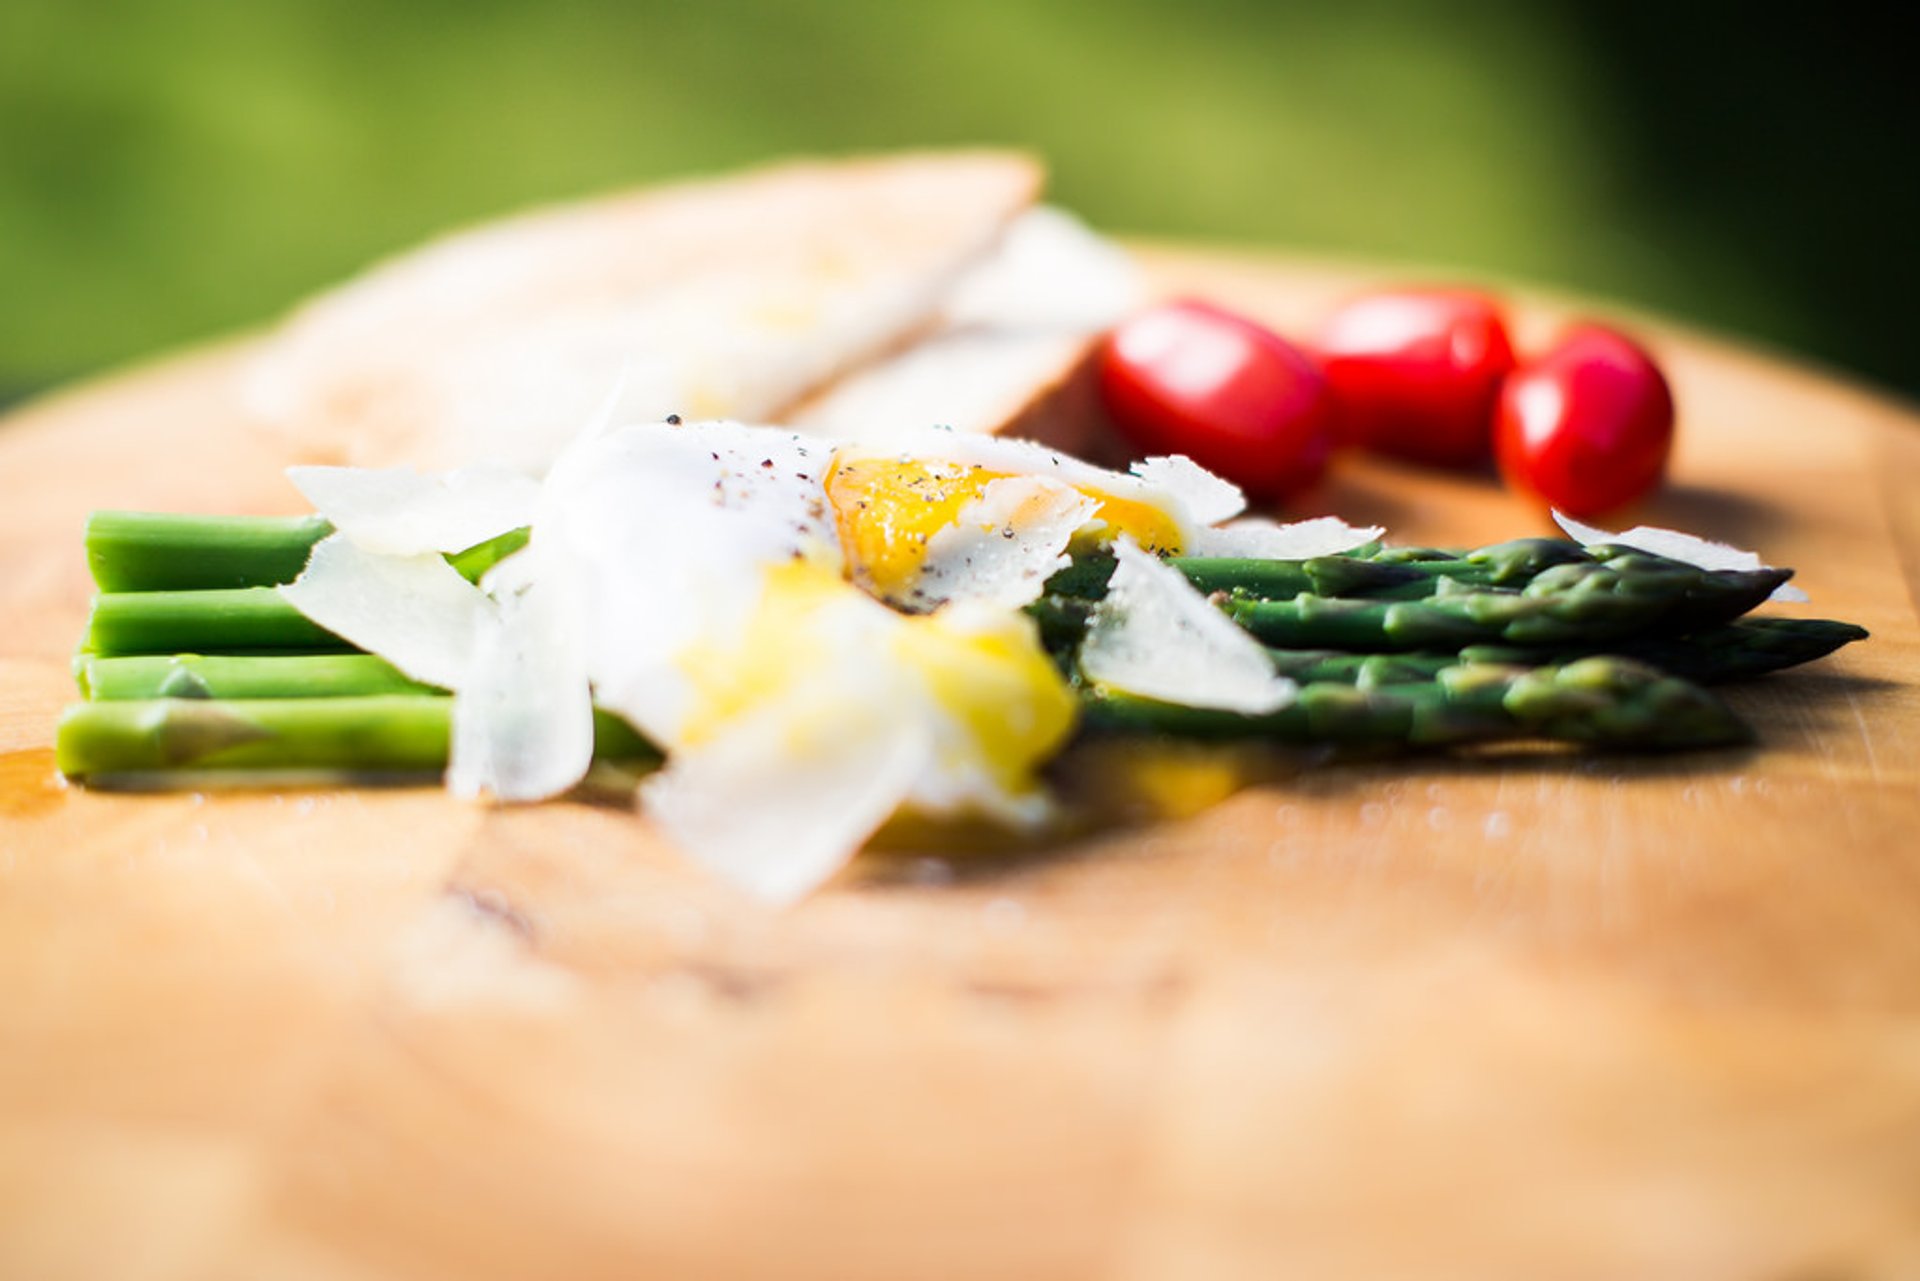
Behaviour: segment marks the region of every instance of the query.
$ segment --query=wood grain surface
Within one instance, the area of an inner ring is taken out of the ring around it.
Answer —
[[[1673,487],[1636,516],[1743,543],[1799,569],[1816,613],[1864,622],[1875,638],[1817,667],[1732,691],[1762,736],[1757,748],[1649,761],[1532,755],[1308,769],[1188,820],[992,860],[868,855],[828,890],[784,913],[757,908],[691,870],[613,797],[507,811],[464,807],[428,789],[137,795],[88,793],[54,777],[49,742],[89,592],[79,532],[90,507],[296,511],[278,445],[248,428],[234,402],[235,346],[173,360],[25,408],[0,431],[0,1277],[30,1279],[681,1277],[922,1278],[1851,1278],[1920,1276],[1920,422],[1911,410],[1785,361],[1642,322],[1673,375],[1684,419]],[[1538,530],[1538,520],[1490,480],[1350,463],[1315,502],[1410,541],[1476,543]],[[1298,331],[1367,272],[1162,250],[1151,259],[1167,284],[1236,302]],[[1523,328],[1543,333],[1562,309],[1533,300]]]

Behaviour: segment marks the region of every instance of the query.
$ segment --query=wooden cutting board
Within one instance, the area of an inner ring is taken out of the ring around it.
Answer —
[[[1684,419],[1673,488],[1638,516],[1736,541],[1799,568],[1816,612],[1866,623],[1875,638],[1818,667],[1733,692],[1763,738],[1758,748],[1646,761],[1547,756],[1326,767],[1243,793],[1201,816],[1031,855],[972,860],[870,856],[826,892],[785,913],[757,908],[691,870],[613,799],[487,812],[423,790],[99,796],[58,782],[48,746],[89,592],[79,534],[90,507],[294,511],[274,443],[246,429],[232,394],[243,346],[190,355],[27,407],[0,431],[0,1277],[19,1278],[999,1277],[1846,1278],[1920,1276],[1920,421],[1910,409],[1786,362],[1643,322],[1674,378]],[[1319,503],[1409,541],[1475,543],[1537,530],[1539,521],[1490,481],[1346,464]],[[1298,332],[1368,273],[1164,251],[1152,260],[1169,284],[1240,304]],[[1534,300],[1523,328],[1537,334],[1561,308]]]

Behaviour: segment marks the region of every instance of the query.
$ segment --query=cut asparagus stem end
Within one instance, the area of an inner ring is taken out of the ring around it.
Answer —
[[[283,517],[201,516],[125,511],[97,511],[89,517],[84,535],[88,561],[96,585],[104,591],[118,592],[226,589],[274,585],[290,581],[300,573],[314,544],[331,532],[331,524],[319,516]]]
[[[268,651],[348,649],[347,643],[305,617],[273,587],[169,591],[103,592],[94,599],[82,648],[89,653],[105,656],[264,650]]]
[[[70,777],[138,774],[181,769],[220,771],[352,770],[389,773],[438,772],[446,767],[453,701],[447,696],[403,694],[301,699],[218,700],[186,698],[85,702],[68,707],[56,734],[56,765]],[[619,717],[595,711],[595,759],[638,763],[657,762],[659,753]]]

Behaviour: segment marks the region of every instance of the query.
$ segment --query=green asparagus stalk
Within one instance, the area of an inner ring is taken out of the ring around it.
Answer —
[[[443,768],[448,752],[451,699],[431,696],[378,696],[366,698],[233,701],[174,699],[78,703],[66,710],[56,734],[56,761],[63,774],[79,776],[192,769],[242,770],[351,769],[373,772],[420,772]]]
[[[1869,637],[1867,629],[1838,620],[1769,617],[1741,619],[1677,636],[1637,637],[1599,647],[1571,647],[1545,653],[1514,646],[1470,646],[1459,652],[1462,660],[1503,663],[1561,663],[1600,652],[1629,658],[1697,683],[1720,683],[1753,678],[1826,657],[1845,645]]]
[[[1596,644],[1655,628],[1693,626],[1737,616],[1770,593],[1779,576],[1759,571],[1700,571],[1663,562],[1650,568],[1618,562],[1561,565],[1537,575],[1522,592],[1447,591],[1415,601],[1383,601],[1304,596],[1282,602],[1229,596],[1225,609],[1263,642],[1290,648],[1326,647],[1361,650],[1458,648],[1471,643]],[[181,591],[109,592],[96,597],[83,648],[105,656],[229,651],[346,648],[342,641],[309,620],[270,587]],[[1067,635],[1084,624],[1085,610],[1065,597],[1038,612],[1045,634]]]
[[[86,656],[78,664],[76,674],[83,696],[102,701],[125,701],[164,698],[238,699],[358,697],[371,695],[436,693],[435,688],[413,681],[383,659],[364,653],[265,655],[207,655],[183,654],[110,657]]]
[[[305,617],[273,587],[168,591],[106,592],[95,597],[82,647],[85,652],[104,656],[262,650],[329,650],[350,648],[347,643]]]
[[[292,582],[302,570],[314,545],[334,530],[323,517],[202,516],[128,511],[99,511],[90,515],[84,536],[88,559],[96,586],[106,592],[143,592],[268,587]],[[476,582],[489,567],[527,544],[529,529],[514,530],[447,557],[468,580]]]
[[[1419,559],[1400,559],[1385,550],[1362,556],[1348,554],[1289,561],[1224,558],[1176,557],[1169,561],[1203,592],[1225,592],[1266,599],[1288,599],[1301,595],[1381,599],[1417,599],[1435,594],[1443,580],[1466,586],[1519,588],[1552,566],[1592,561],[1594,557],[1578,544],[1559,539],[1529,538],[1491,545],[1467,552],[1443,553],[1421,548]]]
[[[1846,644],[1867,637],[1866,630],[1852,624],[1825,619],[1748,618],[1682,636],[1633,638],[1601,646],[1572,646],[1550,649],[1497,645],[1473,645],[1454,653],[1358,653],[1328,649],[1268,649],[1280,673],[1300,682],[1333,682],[1369,687],[1431,679],[1445,668],[1465,662],[1527,667],[1559,665],[1602,654],[1631,659],[1695,683],[1719,683],[1751,678],[1824,657]]]
[[[445,769],[450,741],[452,698],[432,695],[373,695],[367,696],[236,701],[182,698],[83,702],[67,708],[56,735],[56,765],[72,777],[155,773],[180,770],[241,771],[336,770],[376,773],[432,773]],[[603,760],[642,761],[658,757],[653,748],[618,717],[595,711],[595,754]]]
[[[1640,576],[1680,573],[1695,577],[1709,571],[1632,548],[1605,546],[1588,548],[1564,539],[1524,538],[1466,551],[1419,548],[1389,548],[1296,560],[1195,557],[1173,557],[1168,561],[1202,591],[1251,599],[1290,600],[1300,595],[1381,600],[1415,600],[1468,588],[1524,589],[1542,574],[1557,567],[1608,564]],[[1114,562],[1110,556],[1096,553],[1082,556],[1047,583],[1050,594],[1097,600],[1104,597]]]
[[[127,511],[97,511],[88,518],[84,542],[94,582],[104,591],[165,591],[269,586],[292,581],[302,570],[314,544],[331,532],[332,526],[322,517],[201,516]]]
[[[1564,540],[1522,539],[1461,553],[1412,548],[1290,561],[1176,557],[1170,563],[1269,644],[1293,648],[1333,647],[1362,650],[1457,647],[1475,643],[1544,644],[1602,642],[1637,633],[1678,633],[1725,623],[1765,600],[1790,574],[1787,570],[1713,571],[1627,548],[1586,548]],[[1088,554],[1052,577],[1043,600],[1031,608],[1050,647],[1069,648],[1089,617],[1091,603],[1104,598],[1113,563],[1110,557]]]
[[[1729,621],[1764,601],[1785,579],[1788,571],[1709,571],[1655,557],[1625,556],[1606,562],[1565,563],[1541,571],[1519,592],[1442,586],[1425,599],[1393,601],[1302,596],[1283,601],[1227,596],[1221,603],[1226,612],[1265,644],[1289,648],[1335,648],[1353,650],[1457,649],[1468,644],[1497,643],[1544,646],[1605,644],[1634,634],[1680,633]]]
[[[1292,744],[1377,748],[1437,748],[1505,740],[1566,742],[1620,749],[1661,750],[1724,746],[1750,741],[1750,731],[1725,705],[1701,688],[1629,660],[1599,656],[1556,667],[1517,669],[1501,665],[1461,663],[1439,670],[1431,680],[1366,688],[1332,682],[1303,685],[1295,702],[1274,712],[1256,715],[1179,706],[1117,693],[1094,694],[1084,705],[1086,725],[1097,730],[1159,733],[1183,738],[1212,740],[1261,739]]]
[[[1413,684],[1434,679],[1439,673],[1464,661],[1459,653],[1357,653],[1327,649],[1291,649],[1269,648],[1267,652],[1274,661],[1276,671],[1299,684],[1345,684],[1361,688]]]
[[[531,527],[522,527],[507,532],[462,551],[447,556],[448,562],[470,582],[478,583],[485,573],[495,565],[526,546],[531,536]]]

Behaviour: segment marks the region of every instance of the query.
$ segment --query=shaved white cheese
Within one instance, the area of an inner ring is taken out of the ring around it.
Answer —
[[[592,443],[606,435],[631,375],[625,368],[608,397],[574,437],[546,484],[539,487],[529,520],[534,535],[526,548],[492,567],[480,583],[498,607],[481,625],[469,676],[456,694],[447,784],[455,795],[470,799],[488,794],[503,801],[532,801],[562,793],[577,783],[591,765],[594,742],[592,694],[586,655],[588,601],[583,592],[583,567],[556,531],[560,511],[555,501],[566,485],[553,480],[591,452]]]
[[[1117,564],[1106,596],[1096,608],[1080,653],[1081,673],[1106,688],[1181,705],[1253,713],[1271,712],[1293,701],[1296,684],[1279,674],[1260,645],[1205,599],[1179,572],[1124,539],[1114,543]]]
[[[827,714],[776,705],[761,709],[709,742],[674,752],[666,769],[642,786],[643,806],[682,850],[711,871],[755,896],[776,904],[795,901],[831,878],[899,806],[931,759],[932,743],[925,726],[910,718],[862,716],[858,706]]]
[[[1203,525],[1214,525],[1238,515],[1247,507],[1244,493],[1239,487],[1198,465],[1184,455],[1149,458],[1132,466],[1131,473],[1145,483],[1161,490],[1185,506],[1192,520]]]
[[[912,603],[935,607],[962,600],[1016,610],[1038,598],[1048,577],[1068,565],[1067,547],[1075,532],[1095,517],[1099,505],[1071,487],[1026,477],[1008,477],[991,481],[976,499],[962,507],[951,524],[935,533],[928,542],[925,560],[911,590]]]
[[[459,687],[470,669],[475,635],[495,606],[482,591],[466,580],[437,553],[395,557],[367,551],[336,532],[316,545],[303,572],[294,582],[277,589],[284,598],[309,619],[360,648],[384,658],[413,679],[450,689]]]
[[[321,466],[297,466],[286,469],[290,481],[336,529],[366,551],[399,555],[461,551],[529,523],[540,493],[538,482],[518,472],[483,466],[424,476],[407,467],[379,469]]]
[[[1382,526],[1355,527],[1336,517],[1327,516],[1284,524],[1253,516],[1195,533],[1188,553],[1197,556],[1295,560],[1339,554],[1378,540],[1385,532]]]
[[[447,785],[456,796],[471,799],[488,795],[504,801],[531,801],[559,795],[581,780],[592,761],[593,735],[591,694],[577,629],[559,581],[533,576],[522,588],[502,593],[496,610],[482,617],[469,671],[455,695]],[[538,557],[524,552],[508,561],[523,574]]]
[[[1756,553],[1679,531],[1649,526],[1637,526],[1623,532],[1613,533],[1554,510],[1552,517],[1570,537],[1585,546],[1615,545],[1630,547],[1710,570],[1752,570],[1768,568]],[[1803,602],[1809,599],[1805,592],[1792,584],[1784,584],[1773,592],[1769,599],[1782,602]]]

